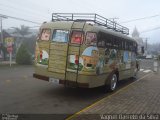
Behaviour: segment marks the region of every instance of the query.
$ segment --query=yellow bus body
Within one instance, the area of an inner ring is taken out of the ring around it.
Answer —
[[[57,21],[55,22],[43,23],[40,29],[40,34],[42,34],[43,29],[50,29],[50,35],[49,40],[43,40],[39,37],[36,44],[35,57],[36,55],[35,64],[35,70],[34,77],[37,78],[49,81],[52,78],[58,79],[60,84],[63,84],[67,86],[76,87],[80,87],[91,88],[105,85],[111,74],[115,73],[119,80],[125,79],[134,76],[136,71],[136,63],[135,56],[136,56],[135,52],[123,49],[110,48],[97,46],[104,43],[100,43],[100,42],[95,45],[88,45],[84,44],[86,39],[87,32],[92,32],[89,37],[93,35],[94,32],[97,37],[97,42],[99,38],[99,33],[115,36],[117,40],[125,39],[127,41],[134,42],[133,38],[128,37],[125,35],[115,32],[111,30],[107,30],[104,28],[97,25],[89,24],[91,23],[77,22],[73,27],[73,21]],[[52,35],[55,30],[63,30],[68,31],[69,36],[68,37],[68,42],[52,42]],[[74,31],[79,31],[83,33],[83,42],[81,45],[77,44],[70,44],[71,38],[71,33]],[[38,57],[42,57],[44,53],[46,54],[42,65],[42,60],[38,61]],[[76,65],[76,58],[78,61],[78,65]],[[83,24],[83,30],[78,28],[82,28]],[[69,63],[70,60],[73,63]],[[89,50],[86,52],[84,51]]]

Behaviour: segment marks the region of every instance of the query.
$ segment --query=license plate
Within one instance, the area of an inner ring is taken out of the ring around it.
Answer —
[[[49,82],[56,83],[60,84],[59,83],[59,79],[49,78]]]

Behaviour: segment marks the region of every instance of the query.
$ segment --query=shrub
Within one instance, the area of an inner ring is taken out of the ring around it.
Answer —
[[[20,46],[16,55],[16,63],[19,64],[27,65],[32,64],[32,60],[31,55],[28,51],[26,46],[24,44],[20,44],[22,45]]]

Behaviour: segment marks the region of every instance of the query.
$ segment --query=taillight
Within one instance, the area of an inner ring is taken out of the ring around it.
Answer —
[[[77,64],[78,66],[79,62],[78,60],[77,60],[75,60],[75,64]]]
[[[43,54],[42,56],[43,52],[41,50],[40,53],[40,58],[42,61]]]
[[[78,66],[79,62],[78,57],[80,56],[76,55],[75,56],[75,64],[77,64]]]

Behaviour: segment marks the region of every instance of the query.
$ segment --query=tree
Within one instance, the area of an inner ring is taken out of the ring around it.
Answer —
[[[30,34],[29,29],[29,27],[27,26],[21,25],[21,27],[20,28],[14,27],[13,27],[15,30],[14,34],[15,33],[16,33],[22,37],[23,38],[26,36],[24,35],[29,35]]]
[[[21,44],[20,48],[19,48],[17,53],[16,56],[16,63],[19,64],[23,64],[27,65],[32,64],[31,54],[28,52],[27,47],[23,44]]]
[[[6,60],[7,49],[2,43],[0,46],[0,55],[2,50],[3,53],[4,61]]]
[[[16,34],[17,38],[16,39],[16,46],[18,49],[23,42],[24,42],[25,38],[25,36],[30,34],[29,29],[29,27],[27,26],[21,25],[21,27],[20,28],[16,27],[12,27],[14,28],[14,32],[12,33]]]
[[[35,50],[36,40],[36,36],[34,35],[30,36],[32,37],[26,38],[24,39],[23,43],[27,48],[31,54],[34,54]]]

